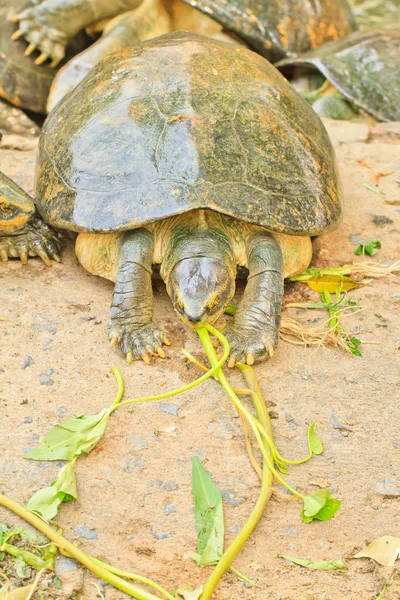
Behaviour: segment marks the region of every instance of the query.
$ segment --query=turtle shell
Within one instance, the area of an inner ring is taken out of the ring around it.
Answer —
[[[339,39],[354,30],[356,27],[352,12],[347,0],[320,0],[316,2],[312,0],[183,0],[187,3],[212,17],[226,28],[241,37],[252,48],[273,62],[288,56],[296,56],[309,50],[317,48],[326,42]]]
[[[197,209],[210,209],[279,232],[298,235],[316,235],[335,224],[341,213],[333,150],[324,126],[309,104],[297,94],[281,74],[267,61],[250,50],[194,34],[176,32],[117,52],[107,57],[50,113],[41,134],[37,164],[36,195],[39,212],[46,221],[58,227],[79,231],[106,232],[131,229],[168,217]]]
[[[57,70],[47,65],[36,66],[32,58],[23,54],[28,44],[22,39],[15,41],[11,40],[11,36],[17,29],[16,25],[10,21],[11,17],[23,10],[24,6],[19,6],[15,0],[1,0],[0,5],[0,97],[18,107],[40,113],[46,114],[46,103],[52,81]],[[67,57],[63,64],[75,54],[83,49],[85,45],[84,36],[78,36],[72,45]]]
[[[382,121],[400,121],[400,29],[384,29],[375,31],[355,32],[343,39],[329,44],[315,51],[309,52],[301,57],[282,60],[276,66],[284,71],[286,67],[296,65],[318,69],[333,85],[344,96]]]

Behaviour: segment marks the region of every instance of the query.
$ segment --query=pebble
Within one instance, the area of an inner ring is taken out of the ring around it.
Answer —
[[[157,480],[148,480],[146,484],[150,487],[155,487],[161,490],[170,491],[175,491],[179,489],[179,485],[175,482],[166,480],[167,481]]]
[[[226,489],[228,490],[221,490],[221,494],[223,499],[225,503],[230,505],[233,506],[238,506],[243,503],[246,499],[239,497],[237,497],[235,491],[231,489]]]
[[[158,540],[166,539],[175,535],[173,532],[163,533],[156,532],[153,528],[151,524],[150,527],[150,531],[154,538]]]
[[[374,493],[388,497],[395,498],[400,498],[400,481],[397,477],[391,476],[393,477],[388,477],[382,481],[376,483]]]
[[[54,369],[51,368],[46,371],[39,374],[39,384],[45,386],[50,386],[54,385],[54,379],[53,381],[52,376],[54,373]]]
[[[207,423],[207,428],[213,435],[216,439],[229,440],[234,438],[237,433],[236,428],[230,419],[220,416],[215,421]]]
[[[172,513],[177,512],[177,508],[173,503],[167,502],[166,502],[163,507],[163,513],[166,515],[168,515]]]
[[[24,370],[33,364],[35,364],[35,362],[32,356],[28,356],[26,360],[21,364],[21,369]]]
[[[159,405],[159,409],[163,412],[174,416],[178,416],[179,410],[180,409],[179,405],[172,403],[162,403]]]
[[[79,524],[75,527],[74,532],[74,534],[85,539],[90,540],[94,540],[98,539],[98,534],[96,530],[92,529],[90,529],[83,523],[84,524]]]
[[[62,406],[57,409],[57,416],[60,418],[62,418],[68,411],[67,407]]]
[[[123,472],[128,473],[128,474],[133,472],[136,468],[142,468],[146,466],[147,465],[147,461],[142,459],[139,459],[134,457],[130,457],[124,460],[122,468]]]
[[[55,563],[55,573],[58,577],[63,571],[72,570],[77,570],[78,568],[75,562],[65,557],[62,556],[56,560]]]
[[[145,449],[147,449],[149,446],[148,442],[142,437],[138,435],[131,435],[133,436],[128,436],[126,439],[126,444],[133,446],[134,450],[139,451]]]

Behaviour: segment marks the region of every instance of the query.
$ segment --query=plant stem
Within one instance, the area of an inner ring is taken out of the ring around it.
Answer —
[[[0,493],[0,504],[13,512],[40,531],[44,535],[57,545],[59,549],[78,561],[96,575],[137,600],[159,600],[159,597],[152,594],[132,584],[113,574],[107,569],[93,561],[87,554],[58,533],[44,521],[31,512],[27,510],[21,505]]]
[[[209,600],[213,593],[222,575],[229,567],[256,526],[262,515],[272,493],[273,467],[270,450],[267,443],[262,441],[257,428],[253,422],[253,417],[244,407],[232,389],[221,368],[217,367],[216,374],[222,386],[239,411],[245,415],[256,437],[264,456],[262,482],[259,497],[248,519],[236,538],[226,550],[206,582],[200,600]],[[209,337],[208,330],[217,337],[224,347],[229,346],[227,340],[216,330],[207,324],[207,329],[198,329],[197,331],[212,367],[217,364],[217,355]],[[265,428],[271,431],[268,410],[262,408],[263,401],[259,398],[255,405],[257,413]]]
[[[117,394],[115,399],[112,404],[112,408],[113,407],[117,405],[121,402],[124,392],[124,383],[121,372],[120,371],[117,367],[113,367],[112,370],[117,382]]]
[[[224,348],[224,352],[222,358],[205,374],[196,380],[187,385],[175,390],[158,395],[134,399],[121,402],[112,405],[109,410],[110,414],[115,410],[120,407],[138,403],[162,400],[170,397],[175,396],[190,390],[199,385],[214,375],[223,365],[226,361],[229,355],[229,346]]]

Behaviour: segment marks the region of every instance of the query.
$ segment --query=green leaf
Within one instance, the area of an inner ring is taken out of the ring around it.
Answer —
[[[55,576],[52,580],[53,584],[56,588],[57,589],[62,589],[62,583],[59,577]]]
[[[322,453],[323,451],[323,445],[320,439],[315,435],[314,431],[315,423],[312,423],[309,428],[308,433],[308,442],[309,452],[313,454],[318,455]]]
[[[359,338],[352,337],[351,338],[347,338],[346,337],[345,342],[348,347],[353,355],[362,357],[362,355],[361,351],[357,348],[361,345],[361,340],[357,339]]]
[[[354,254],[358,256],[362,256],[366,254],[370,256],[374,256],[377,252],[377,249],[381,248],[381,242],[378,240],[371,240],[365,244],[361,244],[354,250]]]
[[[84,453],[89,453],[94,447],[103,435],[106,428],[109,416],[109,409],[104,409],[96,415],[83,415],[76,418],[68,418],[62,424],[58,424],[52,428],[42,441],[38,448],[32,449],[25,454],[23,458],[37,460],[66,460],[71,461],[74,457]]]
[[[326,521],[335,515],[341,504],[339,500],[332,498],[328,490],[319,490],[303,498],[303,508],[301,512],[301,517],[304,522],[309,523],[314,519]]]
[[[280,556],[284,559],[300,566],[315,570],[332,570],[347,569],[346,564],[342,560],[328,561],[316,561],[316,562],[289,556],[284,555]]]
[[[341,292],[347,291],[353,289],[359,288],[364,286],[364,284],[354,281],[351,277],[339,275],[331,275],[325,274],[308,278],[305,282],[311,289],[319,293],[323,293],[326,289],[327,292],[334,293],[339,290]]]
[[[224,534],[224,522],[222,501],[222,497],[220,492],[205,469],[198,457],[192,457],[192,488],[195,506],[194,509],[196,522],[197,536],[197,550],[200,557],[199,564],[204,565],[214,564],[219,560],[223,552]]]
[[[51,486],[42,489],[35,493],[29,500],[27,504],[28,509],[37,513],[44,519],[48,521],[52,519],[56,516],[59,507],[62,502],[72,501],[76,501],[77,497],[75,473],[74,474],[73,464],[69,463],[59,471],[57,479]]]
[[[203,586],[199,585],[194,588],[191,586],[184,584],[182,585],[181,585],[177,591],[177,597],[182,598],[185,600],[198,600],[200,597],[203,591]]]
[[[289,278],[289,281],[306,281],[311,278],[315,276],[331,275],[338,276],[344,276],[350,274],[350,269],[348,265],[343,267],[334,267],[322,269],[315,267],[309,267],[299,275],[295,276]]]
[[[21,556],[19,556],[13,561],[13,565],[17,575],[20,579],[25,579],[27,575],[26,570],[26,564],[24,560]]]
[[[385,195],[385,192],[384,192],[377,187],[372,186],[366,183],[362,183],[363,187],[364,187],[369,190],[376,193],[376,194]]]

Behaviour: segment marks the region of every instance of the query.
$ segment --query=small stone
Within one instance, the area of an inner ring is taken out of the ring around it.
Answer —
[[[163,507],[163,511],[165,515],[168,515],[172,513],[177,512],[177,509],[175,505],[169,502],[166,502]]]
[[[269,415],[270,419],[278,419],[279,417],[279,415],[277,411],[269,411]]]
[[[76,570],[66,570],[60,573],[59,578],[62,584],[62,598],[68,599],[71,598],[75,598],[78,593],[82,590],[83,586],[83,574],[80,570],[74,569]]]
[[[52,376],[54,373],[54,369],[51,368],[46,371],[39,374],[39,384],[45,386],[50,386],[54,385],[54,379],[53,381]]]
[[[147,461],[133,457],[130,457],[124,460],[122,468],[123,472],[127,473],[131,473],[137,468],[142,468],[146,466],[147,465]]]
[[[148,480],[147,485],[150,487],[155,487],[161,490],[170,491],[175,491],[179,489],[179,485],[175,482],[166,480],[167,481],[157,480]]]
[[[74,561],[65,557],[62,556],[56,560],[55,563],[55,573],[58,577],[63,571],[73,570],[77,570],[78,568]]]
[[[232,506],[238,506],[243,503],[246,499],[239,497],[237,497],[235,491],[231,489],[226,489],[228,490],[221,490],[221,494],[224,502]]]
[[[150,531],[155,539],[159,540],[166,539],[175,535],[173,532],[163,533],[156,532],[153,528],[151,524],[150,527]]]
[[[214,421],[208,423],[207,428],[213,435],[217,439],[228,440],[232,439],[236,436],[237,432],[236,427],[231,420],[223,416],[220,416]]]
[[[238,526],[239,525],[235,524],[233,526],[228,529],[228,532],[233,534],[237,534],[239,530]]]
[[[22,422],[22,424],[31,424],[33,421],[34,420],[30,417],[25,418]]]
[[[351,243],[359,245],[361,244],[365,244],[368,240],[359,234],[350,234],[349,237]]]
[[[138,435],[131,435],[133,436],[128,436],[126,439],[126,444],[133,446],[134,450],[138,451],[149,448],[148,442],[142,437]]]
[[[21,364],[21,369],[24,370],[33,364],[35,364],[35,362],[32,356],[28,356],[26,360]]]
[[[300,533],[299,532],[297,529],[293,528],[293,529],[282,530],[284,531],[282,533],[287,536],[296,536]]]
[[[62,406],[57,409],[57,416],[60,418],[62,418],[68,411],[67,407]]]
[[[161,403],[159,406],[160,410],[165,413],[175,416],[178,416],[179,409],[180,409],[179,405],[171,403]]]
[[[74,532],[74,534],[85,539],[90,540],[94,540],[98,539],[98,534],[95,529],[90,529],[84,524],[79,524],[75,527]]]
[[[375,493],[389,498],[396,498],[400,497],[400,480],[394,476],[392,477],[388,477],[382,481],[376,483],[375,488]]]
[[[383,226],[387,224],[392,224],[394,221],[391,219],[383,215],[374,215],[372,221],[373,219],[374,224],[378,226]]]

